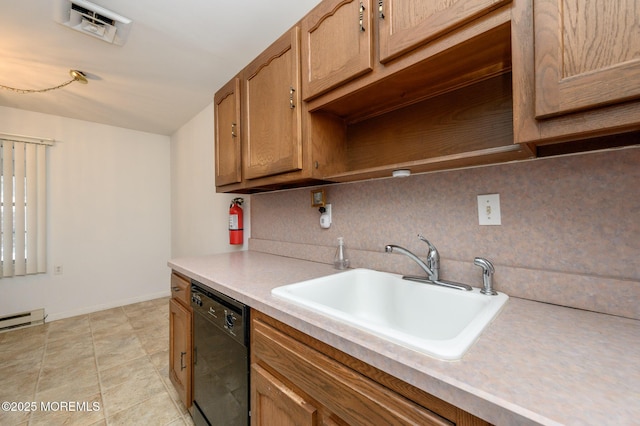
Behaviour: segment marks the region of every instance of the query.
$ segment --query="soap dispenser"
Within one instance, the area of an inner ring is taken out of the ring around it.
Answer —
[[[338,246],[334,258],[334,265],[335,269],[342,270],[349,268],[349,260],[347,256],[343,237],[338,237]]]

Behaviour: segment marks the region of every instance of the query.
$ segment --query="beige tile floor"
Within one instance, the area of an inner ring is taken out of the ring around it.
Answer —
[[[11,407],[22,411],[6,411],[4,404],[0,412],[0,425],[193,425],[190,417],[168,378],[169,298],[163,298],[51,322],[37,326],[0,333],[0,402],[16,403]],[[36,410],[25,412],[24,403],[29,407],[35,406]]]

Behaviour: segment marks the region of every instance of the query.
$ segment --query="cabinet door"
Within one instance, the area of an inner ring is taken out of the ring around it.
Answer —
[[[192,395],[191,390],[191,378],[192,364],[191,355],[192,327],[191,320],[192,316],[191,312],[175,299],[171,299],[169,303],[170,309],[170,325],[169,376],[186,408],[191,406]]]
[[[372,70],[373,54],[372,45],[373,33],[371,7],[371,0],[334,0],[322,2],[303,19],[301,25],[303,41],[302,45],[303,65],[303,98],[307,99],[327,91],[343,83]]]
[[[256,321],[255,316],[252,322],[252,351],[255,358],[285,378],[319,404],[324,413],[331,413],[331,417],[347,424],[372,424],[442,426],[452,426],[453,423],[426,409],[408,400],[387,388],[363,376],[355,371],[260,321]],[[277,420],[268,424],[280,424]]]
[[[639,98],[640,94],[640,34],[639,30],[640,0],[534,0],[535,50],[535,103],[536,119]]]
[[[215,162],[216,186],[221,186],[234,183],[241,182],[241,141],[240,134],[241,130],[240,121],[241,117],[240,100],[240,78],[234,78],[217,92],[214,97],[215,111]]]
[[[461,26],[479,16],[510,2],[510,0],[380,0],[378,16],[379,20],[379,39],[380,61],[384,63],[412,49],[456,28]]]
[[[302,135],[301,126],[299,44],[300,32],[299,27],[295,27],[276,41],[245,68],[245,126],[244,175],[248,180],[298,170],[302,169]]]
[[[251,370],[251,425],[256,426],[267,426],[271,425],[286,426],[312,426],[318,424],[318,413],[315,407],[306,401],[271,374],[258,365],[253,363]]]

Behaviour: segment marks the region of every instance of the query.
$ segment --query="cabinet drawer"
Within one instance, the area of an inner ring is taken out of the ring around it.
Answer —
[[[173,299],[176,299],[182,303],[186,307],[190,307],[190,301],[191,295],[190,282],[185,278],[175,273],[171,273],[171,295]]]
[[[453,423],[399,395],[387,388],[365,377],[351,369],[260,321],[253,320],[253,356],[283,376],[296,387],[327,408],[347,424],[439,425],[452,425]]]

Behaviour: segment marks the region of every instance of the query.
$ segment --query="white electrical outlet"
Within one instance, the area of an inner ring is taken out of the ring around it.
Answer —
[[[478,209],[479,225],[501,225],[500,199],[499,194],[488,194],[486,195],[478,195]]]

